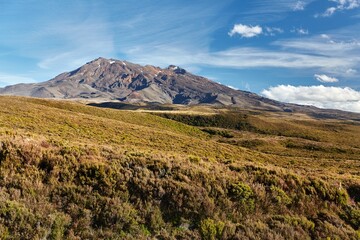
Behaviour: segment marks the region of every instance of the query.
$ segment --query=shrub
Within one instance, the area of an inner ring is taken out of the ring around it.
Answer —
[[[202,131],[207,133],[211,135],[218,135],[222,137],[229,138],[233,138],[234,136],[234,135],[227,131],[223,130],[218,130],[207,128],[203,129],[202,130]]]
[[[39,219],[26,207],[22,204],[16,201],[11,201],[9,200],[4,202],[0,202],[0,223],[4,223],[3,231],[2,235],[7,235],[7,232],[10,232],[10,235],[16,239],[33,239],[39,237],[40,231],[42,229],[36,229],[34,227]]]
[[[291,199],[282,189],[272,185],[270,188],[271,193],[271,197],[273,201],[274,202],[278,204],[288,205],[291,204],[292,200]]]
[[[223,222],[219,221],[215,221],[212,219],[207,218],[207,219],[202,220],[200,223],[200,233],[203,239],[208,240],[210,240],[221,239],[225,224]]]
[[[352,226],[353,226],[355,230],[360,230],[360,209],[355,209],[357,208],[353,207],[347,206],[349,207],[346,207],[344,212],[341,215],[342,218],[348,223]]]
[[[57,214],[53,214],[52,216],[54,219],[51,229],[50,235],[48,237],[49,239],[54,240],[59,240],[64,239],[64,235],[67,225],[69,225],[71,219],[69,216],[62,213],[55,213]]]
[[[200,163],[201,162],[201,158],[197,156],[191,155],[188,157],[190,162],[195,163]]]
[[[232,184],[229,191],[230,195],[231,198],[239,203],[241,207],[245,212],[254,210],[255,206],[255,196],[253,191],[250,186],[244,183],[241,182],[236,184]]]
[[[348,193],[347,193],[346,189],[342,188],[338,188],[336,191],[335,196],[335,202],[340,205],[344,206],[348,204],[347,203],[349,199]]]
[[[7,159],[8,155],[9,155],[8,144],[3,142],[1,142],[0,149],[0,164]]]

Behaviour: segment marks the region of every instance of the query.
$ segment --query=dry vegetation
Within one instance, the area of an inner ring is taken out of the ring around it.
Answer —
[[[214,109],[222,114],[209,114],[213,110],[206,109],[197,110],[206,114],[175,114],[171,112],[153,114],[127,110],[123,111],[97,108],[70,102],[0,96],[0,239],[303,239],[360,239],[360,124],[352,121],[316,120],[303,115],[289,114],[278,116],[273,113],[235,112]]]

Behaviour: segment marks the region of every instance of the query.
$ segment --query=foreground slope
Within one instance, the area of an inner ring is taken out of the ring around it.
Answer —
[[[70,102],[14,97],[0,97],[0,239],[143,239],[154,237],[162,239],[324,239],[328,237],[342,239],[359,239],[360,214],[359,137],[360,127],[356,122],[315,120],[311,118],[286,115],[275,116],[270,113],[230,112],[219,110],[220,115],[209,114],[195,118],[161,114],[161,117],[147,113],[96,108]],[[325,150],[321,152],[308,149],[315,146]],[[223,126],[224,115],[226,122],[237,124]]]

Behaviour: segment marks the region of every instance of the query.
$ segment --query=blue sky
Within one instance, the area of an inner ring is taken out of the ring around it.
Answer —
[[[142,64],[149,64],[164,67],[171,64],[179,65],[196,74],[205,76],[213,80],[241,90],[248,90],[278,100],[360,112],[360,0],[232,0],[215,1],[211,0],[172,0],[103,1],[97,0],[16,0],[0,2],[0,86],[24,82],[38,82],[48,80],[63,72],[72,70],[99,56],[126,60]]]

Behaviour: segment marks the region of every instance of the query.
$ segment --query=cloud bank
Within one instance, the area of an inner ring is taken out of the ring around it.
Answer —
[[[360,92],[348,87],[340,88],[342,87],[327,87],[322,85],[316,86],[299,86],[283,85],[279,85],[262,91],[262,93],[265,97],[284,102],[306,105],[312,105],[321,108],[337,109],[346,111],[359,112],[360,114]]]

